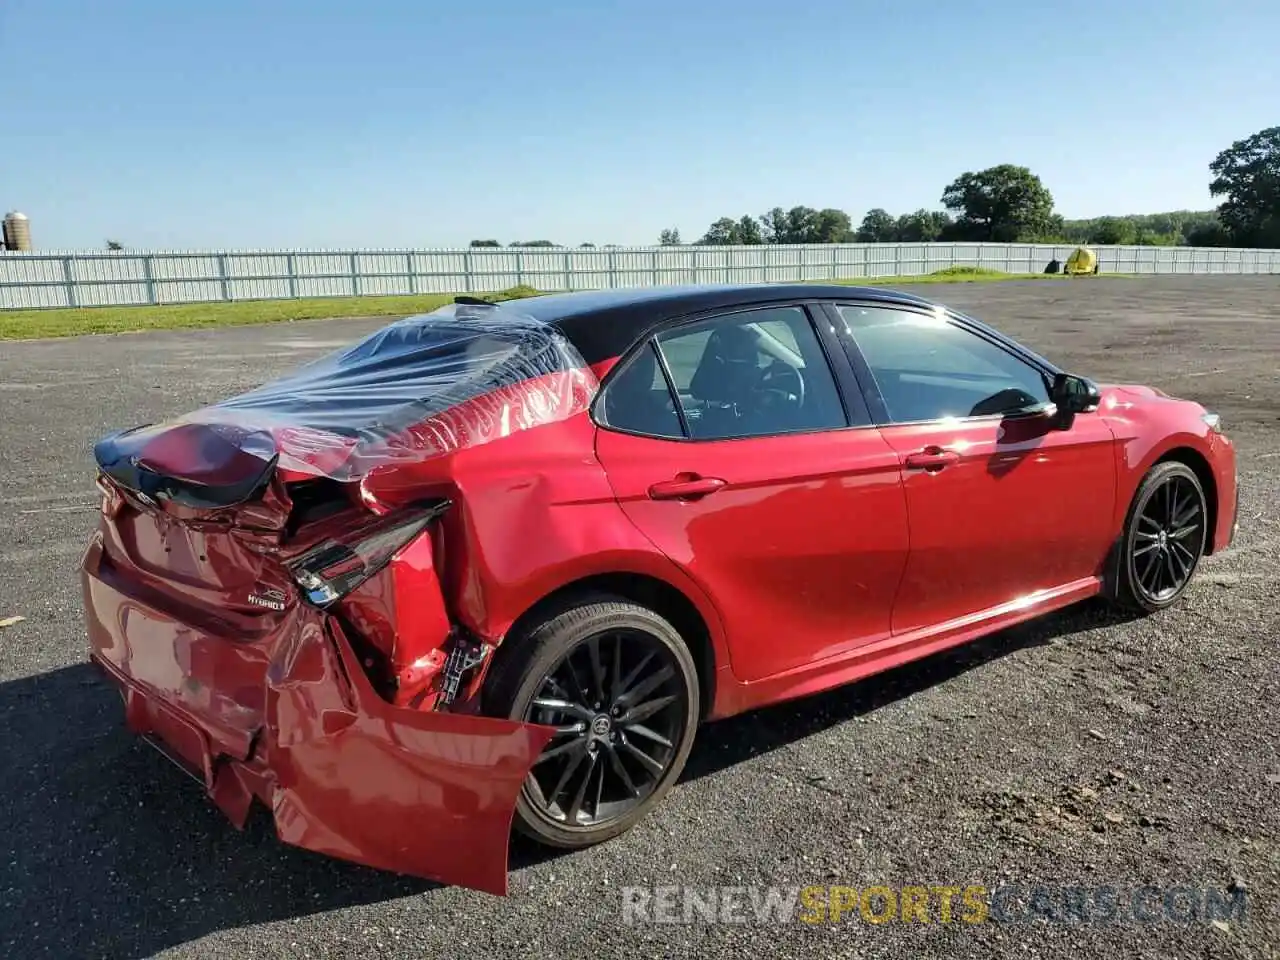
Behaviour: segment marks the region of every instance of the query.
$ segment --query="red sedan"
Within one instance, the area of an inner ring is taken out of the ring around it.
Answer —
[[[397,323],[277,381],[168,423],[111,435],[96,445],[103,515],[82,562],[91,658],[124,693],[126,723],[199,780],[215,804],[239,825],[260,802],[286,842],[384,868],[502,893],[511,825],[552,846],[577,848],[621,834],[652,809],[680,775],[699,723],[846,683],[1098,594],[1146,612],[1169,606],[1183,593],[1201,558],[1231,543],[1238,508],[1234,450],[1214,413],[1146,386],[1095,386],[977,321],[907,294],[827,285],[747,285],[578,293],[496,304],[470,299]]]

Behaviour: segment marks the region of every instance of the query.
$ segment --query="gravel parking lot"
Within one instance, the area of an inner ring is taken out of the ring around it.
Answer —
[[[517,843],[507,900],[345,865],[281,846],[262,822],[238,834],[206,803],[197,788],[123,730],[119,700],[86,665],[76,564],[96,517],[89,444],[106,430],[173,415],[256,383],[374,328],[384,321],[341,321],[0,344],[0,531],[0,615],[27,618],[0,633],[0,955],[12,957],[270,957],[727,956],[1064,957],[1280,956],[1280,764],[1276,733],[1280,699],[1280,277],[1166,278],[929,286],[920,292],[985,318],[1077,372],[1105,380],[1149,383],[1216,409],[1239,444],[1243,519],[1235,547],[1207,561],[1184,603],[1158,616],[1123,622],[1093,603],[841,690],[703,728],[685,777],[655,816],[615,842],[572,855],[547,857]],[[674,883],[692,885],[927,884],[1244,887],[1248,915],[1222,923],[866,923],[856,917],[838,925],[624,925],[621,887]]]

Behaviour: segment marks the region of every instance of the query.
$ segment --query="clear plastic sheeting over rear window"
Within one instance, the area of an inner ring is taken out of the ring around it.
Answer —
[[[405,460],[421,460],[486,443],[519,431],[563,420],[586,410],[599,383],[574,346],[552,326],[520,312],[518,306],[465,304],[448,305],[430,313],[397,321],[349,347],[338,350],[267,384],[164,424],[143,428],[117,437],[116,444],[145,464],[148,446],[177,429],[193,423],[207,426],[210,437],[253,439],[253,444],[235,442],[241,455],[252,452],[292,473],[327,477],[341,481],[358,479],[374,468]],[[174,451],[166,450],[166,464],[172,465]]]

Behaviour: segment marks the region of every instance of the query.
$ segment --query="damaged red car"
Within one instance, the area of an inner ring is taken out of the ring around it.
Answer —
[[[382,868],[503,893],[511,826],[555,847],[581,847],[621,834],[651,810],[680,774],[700,722],[837,686],[1098,594],[1149,612],[1181,596],[1203,556],[1231,543],[1238,506],[1234,450],[1214,413],[1146,386],[1097,384],[1066,371],[981,322],[903,293],[829,285],[728,285],[570,293],[496,304],[470,298],[396,323],[274,382],[169,422],[115,433],[96,444],[102,518],[82,561],[91,658],[123,693],[125,722],[194,777],[236,825],[262,804],[285,842]]]

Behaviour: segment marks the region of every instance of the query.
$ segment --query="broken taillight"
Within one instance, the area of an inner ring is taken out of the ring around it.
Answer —
[[[289,563],[290,572],[308,601],[318,607],[325,607],[342,598],[385,567],[399,551],[425,530],[431,522],[451,505],[447,500],[409,508],[391,514],[351,536],[347,542],[329,540],[312,547]]]
[[[102,495],[101,512],[107,519],[114,519],[125,503],[125,499],[118,489],[101,474],[95,479],[95,486]]]

